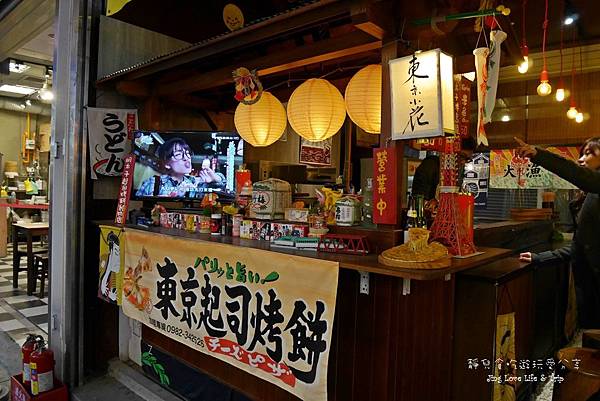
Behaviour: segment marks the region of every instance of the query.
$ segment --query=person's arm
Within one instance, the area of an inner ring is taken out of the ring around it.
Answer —
[[[537,152],[531,159],[531,161],[554,173],[573,184],[585,192],[600,193],[600,171],[590,169],[579,165],[574,162],[564,158],[558,155],[543,149],[536,148]]]
[[[519,259],[524,262],[542,263],[557,259],[568,262],[571,258],[572,250],[571,244],[566,246],[555,250],[542,252],[538,254],[530,252],[521,253]]]
[[[427,201],[428,200],[435,198],[436,189],[439,182],[439,165],[433,157],[428,157],[423,160],[416,170],[413,180],[412,187],[412,195],[423,195]]]

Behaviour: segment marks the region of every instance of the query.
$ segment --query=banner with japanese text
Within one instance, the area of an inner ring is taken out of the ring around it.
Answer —
[[[98,175],[113,176],[121,176],[123,169],[125,156],[130,153],[131,148],[130,141],[132,134],[137,128],[137,109],[113,109],[95,108],[87,107],[88,138],[90,153],[90,163],[92,179],[97,179]]]
[[[490,153],[490,187],[494,188],[509,189],[547,188],[554,189],[573,189],[577,188],[568,182],[538,165],[533,163],[527,158],[522,158],[515,156],[513,148],[504,150],[492,150]],[[550,147],[546,149],[571,160],[576,161],[579,157],[579,150],[575,147]]]
[[[396,224],[397,220],[397,209],[398,189],[396,184],[397,176],[396,176],[398,168],[395,148],[373,148],[373,170],[374,174],[373,201],[374,208],[373,213],[373,222],[377,224]]]
[[[123,312],[128,316],[194,349],[219,359],[278,386],[302,399],[327,401],[327,370],[337,291],[339,263],[261,250],[126,229],[125,268],[123,287]]]

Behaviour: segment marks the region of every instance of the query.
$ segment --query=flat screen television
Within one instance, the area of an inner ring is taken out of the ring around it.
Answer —
[[[243,141],[236,132],[192,131],[135,131],[132,148],[136,157],[132,189],[132,198],[140,200],[164,199],[183,200],[201,200],[206,193],[215,192],[221,197],[227,198],[235,196],[235,171],[243,162]]]

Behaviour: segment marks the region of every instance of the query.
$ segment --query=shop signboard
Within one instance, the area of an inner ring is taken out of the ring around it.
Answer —
[[[432,137],[455,133],[455,111],[453,91],[454,86],[452,57],[437,49],[428,51],[415,53],[409,56],[391,60],[389,64],[391,88],[392,126],[392,139],[411,139]]]
[[[123,310],[126,315],[194,349],[223,361],[280,387],[302,399],[327,401],[327,369],[335,307],[339,265],[334,262],[229,245],[193,240],[130,229],[125,229],[126,241],[123,286]]]
[[[396,224],[397,220],[397,201],[398,197],[397,178],[396,174],[398,169],[396,156],[394,148],[373,148],[373,170],[374,174],[373,203],[373,222],[377,224]]]
[[[123,172],[125,156],[131,152],[131,142],[132,134],[137,128],[137,110],[133,109],[114,109],[94,108],[88,107],[87,111],[88,133],[88,140],[90,152],[90,159],[91,175],[92,179],[97,179],[98,175],[111,176],[120,176]]]
[[[503,150],[492,150],[490,154],[490,188],[513,189],[546,188],[557,189],[572,189],[576,188],[572,184],[525,158],[517,157],[514,153],[514,149],[507,149]],[[577,147],[550,147],[546,149],[574,161],[578,160],[579,154]]]
[[[461,75],[455,75],[454,88],[454,98],[455,116],[456,134],[462,138],[469,137],[470,114],[471,115],[470,109],[471,105],[471,81]]]

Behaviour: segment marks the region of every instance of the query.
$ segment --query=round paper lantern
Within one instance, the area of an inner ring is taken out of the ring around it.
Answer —
[[[300,85],[292,94],[288,102],[287,111],[288,120],[291,126],[299,135],[308,140],[314,142],[321,141],[331,137],[339,131],[344,122],[346,114],[343,97],[337,88],[327,81],[323,79],[309,79]]]
[[[237,106],[234,117],[235,127],[242,138],[251,145],[257,147],[262,147],[269,146],[280,138],[285,130],[287,123],[285,110],[281,102],[270,93],[265,91],[257,102],[251,105],[246,105],[241,103]]]
[[[358,126],[368,133],[379,134],[381,130],[381,108],[382,86],[382,69],[381,65],[370,65],[360,70],[352,77],[347,86],[345,92],[345,99],[346,109],[351,120]]]

